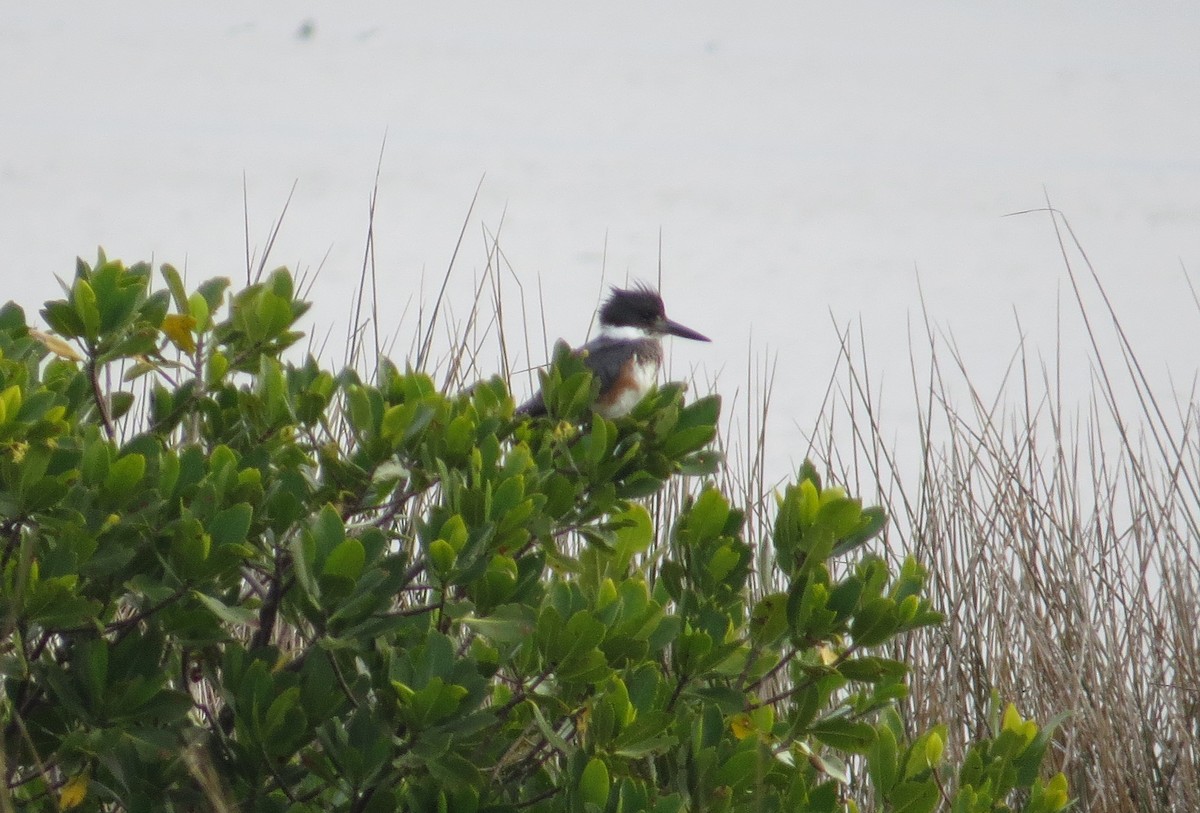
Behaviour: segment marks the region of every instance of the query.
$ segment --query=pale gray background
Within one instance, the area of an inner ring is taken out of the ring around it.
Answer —
[[[904,431],[908,320],[918,314],[917,272],[933,317],[955,335],[981,386],[995,384],[1017,341],[1013,307],[1036,346],[1053,353],[1056,307],[1066,289],[1061,259],[1046,215],[1003,218],[1006,213],[1044,205],[1043,190],[1065,211],[1096,264],[1150,373],[1187,391],[1197,366],[1198,312],[1185,281],[1200,265],[1200,7],[1191,4],[1007,3],[699,3],[674,1],[602,3],[108,3],[4,4],[0,16],[0,299],[18,299],[31,313],[97,244],[127,261],[152,258],[186,266],[191,280],[244,273],[244,174],[253,246],[261,249],[294,181],[297,189],[273,255],[275,262],[311,269],[325,261],[309,326],[341,336],[363,252],[369,197],[385,132],[376,247],[389,328],[422,282],[429,296],[447,263],[476,184],[487,173],[451,294],[460,314],[485,256],[481,227],[502,228],[501,246],[529,291],[543,281],[549,333],[578,340],[595,303],[606,244],[608,279],[656,278],[660,253],[670,315],[714,337],[713,345],[674,342],[673,368],[717,374],[727,394],[743,384],[748,356],[781,353],[772,437],[780,470],[803,451],[800,430],[811,424],[837,349],[830,318],[863,320],[872,370],[896,393],[897,431]],[[1081,398],[1089,387],[1077,317],[1064,320],[1067,385]]]

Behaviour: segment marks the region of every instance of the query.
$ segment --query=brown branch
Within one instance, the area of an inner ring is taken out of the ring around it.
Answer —
[[[85,366],[91,386],[94,401],[98,410],[107,435],[110,440],[115,438],[116,432],[102,392],[99,380],[99,371],[93,354],[95,349],[88,347],[89,360]]]
[[[753,710],[785,700],[813,686],[819,678],[814,676],[765,700],[747,705],[747,710]],[[857,645],[852,645],[842,652],[829,668],[834,669],[852,656],[857,650]]]
[[[787,654],[774,666],[766,673],[756,680],[748,684],[744,687],[744,691],[748,692],[760,686],[772,678],[792,661],[800,651],[793,649]]]
[[[277,548],[275,554],[275,568],[259,613],[259,626],[250,640],[250,651],[266,646],[271,640],[282,599],[287,591],[287,587],[284,583],[283,570],[287,564],[286,560],[287,554],[283,549]]]

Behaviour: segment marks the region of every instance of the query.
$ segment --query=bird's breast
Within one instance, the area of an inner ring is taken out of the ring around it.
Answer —
[[[604,418],[613,419],[628,414],[655,384],[661,363],[658,358],[635,356],[625,366],[607,393],[603,393],[597,403],[597,410]]]

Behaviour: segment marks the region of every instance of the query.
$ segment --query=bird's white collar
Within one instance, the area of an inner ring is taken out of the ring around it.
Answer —
[[[635,340],[633,341],[653,338],[654,334],[644,328],[633,326],[622,326],[600,325],[600,336],[605,339],[626,341]]]

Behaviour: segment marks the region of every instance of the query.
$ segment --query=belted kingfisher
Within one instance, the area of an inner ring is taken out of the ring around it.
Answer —
[[[599,311],[600,335],[574,351],[601,383],[594,409],[604,417],[610,419],[627,415],[653,386],[663,360],[662,336],[668,334],[694,340],[708,342],[709,338],[666,317],[663,302],[658,292],[642,284],[630,289],[613,288],[610,296]],[[517,409],[517,415],[539,416],[547,414],[541,391]]]

